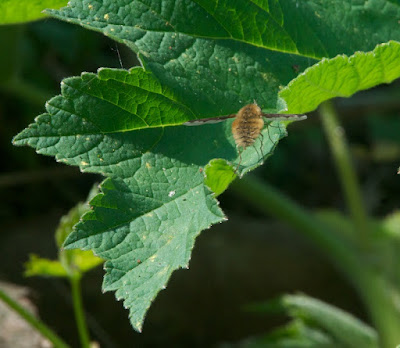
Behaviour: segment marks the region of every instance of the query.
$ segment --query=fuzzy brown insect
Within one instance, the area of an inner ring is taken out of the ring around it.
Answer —
[[[235,119],[232,125],[232,134],[235,141],[237,147],[241,147],[245,149],[249,146],[251,146],[259,136],[264,126],[264,122],[261,109],[255,104],[250,104],[241,108],[237,114]]]
[[[185,125],[189,126],[210,123],[215,123],[220,122],[229,118],[236,118],[232,124],[232,133],[236,144],[238,148],[246,149],[248,147],[254,144],[255,140],[259,137],[264,126],[264,117],[272,121],[276,120],[305,119],[306,115],[288,114],[271,114],[263,113],[260,107],[255,103],[244,106],[240,109],[237,114],[234,114],[212,118],[195,120],[186,122]]]

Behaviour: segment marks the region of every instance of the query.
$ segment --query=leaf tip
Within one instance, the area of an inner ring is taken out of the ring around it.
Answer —
[[[139,333],[142,333],[142,328],[143,330],[142,324],[143,326],[142,322],[138,322],[134,323],[132,321],[132,325],[135,330]]]
[[[63,249],[61,250],[68,250],[80,248],[80,245],[78,245],[79,241],[75,239],[75,231],[72,232],[72,233],[68,235],[63,244],[61,248]]]

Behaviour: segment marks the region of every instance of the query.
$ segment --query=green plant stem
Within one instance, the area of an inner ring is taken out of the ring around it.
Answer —
[[[346,141],[344,132],[338,121],[338,118],[332,102],[328,101],[321,104],[319,111],[321,115],[322,124],[329,144],[346,200],[353,222],[355,226],[355,231],[359,240],[364,244],[367,237],[368,225],[368,218],[364,206],[356,174],[352,162],[349,148]]]
[[[65,343],[62,339],[47,326],[45,324],[35,317],[28,311],[17,302],[10,297],[0,288],[0,300],[4,301],[7,305],[20,315],[23,319],[50,341],[56,348],[66,348],[71,347]]]
[[[90,341],[89,334],[85,319],[83,308],[81,292],[80,285],[80,276],[72,276],[70,279],[71,284],[73,304],[76,322],[81,343],[81,347],[86,348],[90,348]]]
[[[393,288],[393,285],[383,276],[375,272],[371,271],[369,272],[364,272],[365,275],[356,277],[359,279],[358,290],[361,297],[379,334],[380,347],[385,348],[390,348],[397,347],[400,343],[400,312],[397,304],[400,295],[398,289]]]
[[[322,123],[333,156],[337,171],[342,186],[353,223],[355,227],[356,239],[360,241],[362,247],[365,247],[368,237],[369,221],[367,213],[364,206],[361,192],[357,177],[351,160],[350,151],[346,141],[344,132],[339,123],[335,109],[331,101],[322,103],[319,110],[321,115]],[[391,288],[390,282],[381,275],[377,274],[375,270],[371,269],[366,265],[362,266],[357,274],[353,274],[353,278],[348,279],[354,283],[360,294],[380,335],[381,343],[383,347],[396,347],[400,342],[400,312],[394,304],[398,301],[394,298],[399,295],[397,289]],[[357,252],[353,249],[353,253]],[[362,262],[361,258],[358,262]]]
[[[330,227],[319,221],[310,213],[271,186],[255,177],[249,176],[240,180],[236,180],[232,185],[232,189],[261,212],[271,215],[286,223],[299,231],[309,239],[317,246],[318,250],[322,250],[339,269],[344,271],[350,279],[354,273],[358,273],[359,267],[356,257],[351,251],[351,248],[332,231]]]

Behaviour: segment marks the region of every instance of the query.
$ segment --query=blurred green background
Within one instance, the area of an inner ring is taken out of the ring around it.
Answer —
[[[101,267],[85,276],[83,282],[84,303],[92,338],[100,343],[101,347],[155,347],[169,345],[176,347],[202,347],[237,341],[252,335],[263,333],[285,321],[285,317],[265,316],[245,312],[242,307],[251,302],[263,301],[284,293],[300,291],[342,308],[367,321],[366,315],[356,294],[320,253],[298,234],[273,218],[261,215],[228,189],[219,199],[229,221],[203,232],[197,241],[189,269],[175,272],[166,290],[162,291],[149,311],[142,334],[135,333],[129,325],[128,313],[111,293],[101,294],[102,271]],[[1,207],[0,212],[0,280],[29,287],[42,319],[73,346],[79,346],[67,282],[63,280],[23,277],[23,266],[31,252],[50,258],[56,258],[54,232],[61,216],[78,202],[84,200],[93,184],[102,180],[99,176],[80,173],[78,169],[56,163],[53,158],[37,155],[31,148],[18,148],[11,145],[12,138],[44,110],[45,100],[60,93],[59,86],[62,79],[85,71],[94,72],[100,67],[129,68],[139,63],[131,51],[99,34],[55,20],[46,19],[32,24],[0,27],[1,56],[0,73],[0,150],[2,170],[0,176]],[[400,87],[400,81],[361,93],[349,99],[336,100],[336,106],[350,143],[368,211],[374,216],[384,216],[399,207],[400,179],[396,174],[400,161]],[[331,208],[345,210],[342,194],[320,124],[318,114],[314,113],[304,122],[296,122],[289,127],[289,136],[280,143],[272,157],[253,174],[268,182],[300,204],[312,210]]]

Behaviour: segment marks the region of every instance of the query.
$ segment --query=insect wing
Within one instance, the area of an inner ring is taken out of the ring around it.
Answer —
[[[263,113],[262,116],[272,121],[286,121],[290,120],[297,121],[308,119],[306,115],[296,114],[269,114]]]
[[[200,125],[209,124],[218,123],[230,118],[233,118],[237,115],[233,114],[231,115],[223,116],[211,118],[200,119],[196,120],[192,120],[184,123],[184,125],[189,126],[196,126]]]

